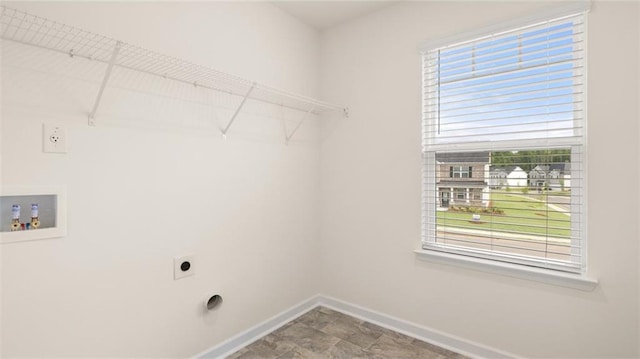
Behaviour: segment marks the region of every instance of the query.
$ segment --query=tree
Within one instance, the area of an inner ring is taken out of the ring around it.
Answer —
[[[512,151],[496,151],[491,153],[491,164],[498,167],[517,166],[521,168],[528,173],[537,165],[550,165],[556,163],[561,163],[570,162],[570,149],[550,149],[545,150],[534,150]]]

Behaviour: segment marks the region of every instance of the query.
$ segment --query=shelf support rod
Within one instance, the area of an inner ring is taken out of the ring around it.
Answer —
[[[115,46],[110,60],[107,68],[100,88],[92,110],[89,116],[89,125],[95,125],[95,116],[101,100],[103,94],[106,86],[110,77],[113,67],[114,66],[118,55],[122,45],[122,44],[119,40]]]
[[[224,139],[226,139],[226,135],[229,129],[236,118],[240,111],[243,107],[245,103],[249,96],[256,86],[256,83],[254,82],[244,96],[241,102],[237,108],[236,109],[232,117],[227,125],[222,131],[222,135]]]
[[[291,139],[311,113],[315,110],[315,106],[313,106],[310,110],[306,112],[304,116],[291,133],[287,135],[286,130],[285,128],[285,144],[288,145]]]

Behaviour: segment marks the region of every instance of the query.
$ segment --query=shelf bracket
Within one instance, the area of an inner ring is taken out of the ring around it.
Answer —
[[[111,75],[112,70],[122,45],[122,43],[118,41],[115,46],[110,60],[107,68],[100,88],[92,110],[90,114],[88,119],[89,125],[95,125],[95,116],[101,100],[103,94],[106,86]]]
[[[234,113],[226,127],[222,130],[222,135],[223,139],[226,139],[226,135],[229,129],[236,118],[240,111],[243,107],[246,101],[256,86],[256,83],[254,82],[244,96],[241,102],[237,108],[236,109]]]
[[[310,109],[310,110],[306,112],[304,116],[289,135],[286,132],[286,127],[285,130],[285,145],[288,145],[291,139],[311,113],[315,110],[315,106]]]

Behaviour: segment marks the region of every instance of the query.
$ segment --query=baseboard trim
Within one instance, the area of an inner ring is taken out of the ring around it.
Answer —
[[[328,296],[318,295],[306,300],[215,346],[201,353],[194,356],[194,358],[223,358],[250,344],[318,306],[323,306],[421,340],[464,355],[473,358],[503,358],[507,359],[518,358],[516,355],[430,328],[378,312]]]
[[[224,358],[281,327],[285,324],[293,320],[311,310],[319,305],[320,296],[314,296],[260,323],[255,326],[232,337],[219,344],[212,347],[194,356],[193,358]]]
[[[320,295],[318,306],[323,306],[372,323],[441,347],[461,354],[473,358],[503,358],[507,359],[518,358],[516,355],[446,333],[385,314],[378,312],[350,303],[330,297]]]

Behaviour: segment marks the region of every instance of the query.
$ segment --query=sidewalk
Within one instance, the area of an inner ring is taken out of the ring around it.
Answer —
[[[552,209],[560,213],[570,216],[570,212],[565,209],[553,204],[546,203],[547,206]],[[545,203],[545,201],[544,201],[524,195],[513,194],[509,194],[509,195],[522,198],[533,201],[542,202],[540,203]]]

